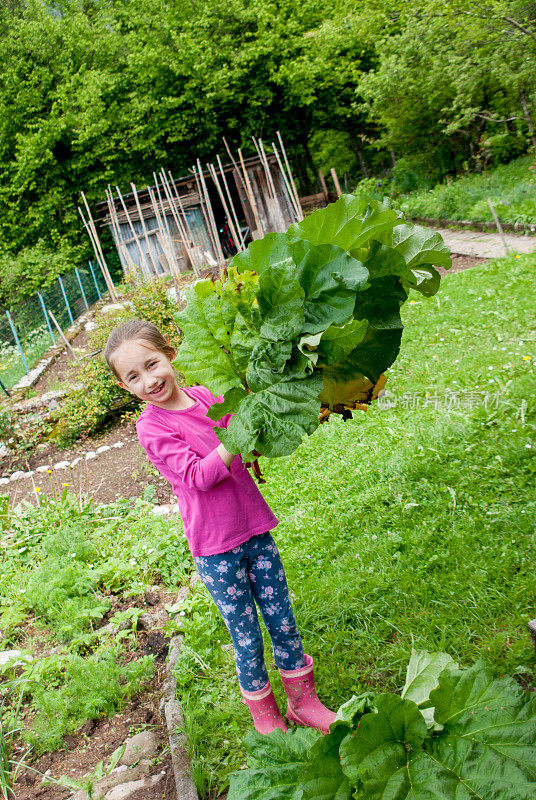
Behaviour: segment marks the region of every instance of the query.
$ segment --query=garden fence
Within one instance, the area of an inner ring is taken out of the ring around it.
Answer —
[[[88,262],[87,267],[77,268],[59,277],[43,291],[39,292],[10,309],[0,313],[0,387],[4,394],[16,384],[24,374],[29,373],[42,356],[56,341],[60,335],[53,319],[63,331],[71,325],[108,291],[101,270],[94,262]]]

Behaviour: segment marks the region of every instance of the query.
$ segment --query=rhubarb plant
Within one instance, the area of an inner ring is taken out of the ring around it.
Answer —
[[[399,311],[412,290],[429,297],[438,291],[440,279],[435,266],[449,267],[451,263],[448,249],[439,234],[406,222],[389,203],[344,194],[337,202],[315,212],[283,233],[271,233],[249,245],[247,250],[236,255],[220,279],[199,281],[189,290],[187,307],[175,317],[184,337],[175,363],[188,382],[203,384],[223,399],[211,408],[208,415],[216,421],[228,413],[234,414],[228,426],[215,431],[227,449],[249,459],[254,451],[270,457],[288,455],[333,411],[348,417],[355,408],[366,408],[384,386],[386,370],[393,364],[399,352],[403,327]]]
[[[285,733],[278,729],[265,737],[252,730],[245,738],[249,767],[231,775],[228,800],[400,800],[534,800],[536,793],[536,696],[525,691],[510,677],[494,678],[489,667],[481,660],[469,669],[460,669],[446,653],[413,652],[408,666],[406,684],[401,695],[368,693],[351,699],[341,707],[326,737],[307,728]]]

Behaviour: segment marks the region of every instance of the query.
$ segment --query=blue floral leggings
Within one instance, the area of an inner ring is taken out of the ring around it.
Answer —
[[[240,685],[245,691],[254,691],[263,688],[269,680],[264,660],[262,636],[255,606],[255,600],[258,605],[272,641],[275,662],[278,668],[288,670],[299,669],[305,665],[302,643],[292,608],[283,566],[277,547],[270,533],[252,536],[248,541],[229,551],[211,556],[194,558],[200,576],[222,615],[231,636],[235,651],[236,668]]]

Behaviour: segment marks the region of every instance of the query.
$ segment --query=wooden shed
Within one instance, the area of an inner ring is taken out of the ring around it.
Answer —
[[[212,165],[194,167],[189,175],[175,179],[170,172],[154,173],[154,185],[139,190],[132,184],[130,194],[108,192],[106,200],[97,206],[100,223],[109,227],[125,273],[136,271],[146,278],[170,273],[176,275],[193,270],[197,272],[204,266],[222,265],[228,257],[247,246],[248,241],[260,238],[269,232],[284,231],[293,222],[304,218],[289,166],[287,171],[278,152],[267,153],[263,150],[256,156],[244,159],[240,152],[240,159],[224,165],[219,157],[216,168]]]

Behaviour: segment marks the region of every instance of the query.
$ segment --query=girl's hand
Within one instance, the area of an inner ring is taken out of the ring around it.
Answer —
[[[228,469],[230,468],[231,464],[235,457],[235,454],[230,453],[224,446],[222,443],[216,449],[220,457]]]

